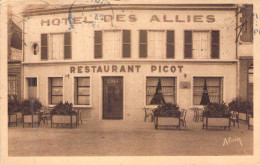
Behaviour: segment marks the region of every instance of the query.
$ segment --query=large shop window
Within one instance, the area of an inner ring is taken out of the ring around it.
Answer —
[[[176,103],[175,92],[175,78],[173,77],[147,77],[146,82],[146,104],[149,105],[156,105],[164,103]]]
[[[195,77],[193,83],[193,105],[204,105],[206,101],[213,103],[221,103],[223,100],[223,79],[219,77]]]
[[[184,46],[184,58],[189,59],[189,58],[196,59],[210,59],[210,58],[214,59],[218,59],[219,57],[219,31],[185,31],[184,34],[185,45]]]
[[[106,30],[104,31],[95,31],[94,42],[94,56],[95,58],[114,59],[121,59],[122,57],[127,58],[129,58],[131,55],[131,31],[129,30]]]
[[[90,105],[90,78],[88,77],[79,77],[75,78],[75,95],[74,99],[75,97],[74,103],[77,105]]]
[[[56,78],[49,78],[49,104],[56,104],[63,101],[63,78],[58,77]]]
[[[44,60],[50,59],[51,60],[52,60],[71,59],[71,33],[69,32],[67,33],[59,33],[45,34],[41,34],[41,59]]]
[[[8,75],[8,93],[9,97],[14,98],[16,97],[17,99],[18,93],[18,83],[17,76],[15,75]]]
[[[250,63],[248,69],[248,89],[247,94],[248,96],[247,97],[249,102],[253,102],[253,63]]]
[[[175,42],[174,31],[168,30],[169,31],[159,30],[148,30],[150,31],[144,30],[140,30],[139,33],[139,58],[148,57],[152,59],[157,59],[174,58],[175,56]]]

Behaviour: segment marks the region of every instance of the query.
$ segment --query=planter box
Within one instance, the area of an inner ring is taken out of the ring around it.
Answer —
[[[40,124],[39,119],[39,115],[37,114],[33,114],[35,115],[23,115],[23,126],[24,128],[24,124],[29,124],[30,125],[31,123],[32,127],[33,127],[35,123],[37,123],[39,127]]]
[[[9,115],[8,116],[8,124],[15,123],[17,127],[17,114],[11,114]]]
[[[231,123],[230,118],[217,118],[207,117],[203,117],[203,130],[205,126],[207,130],[208,127],[224,127],[226,130],[226,126],[227,128],[228,126],[230,131],[230,125]]]
[[[174,126],[180,130],[180,118],[178,117],[156,117],[155,120],[156,118],[155,123],[155,129],[158,129],[158,126]]]
[[[242,120],[246,122],[247,124],[248,122],[248,117],[247,113],[239,113],[238,116],[239,120]]]
[[[51,118],[51,126],[52,128],[54,124],[63,124],[61,125],[66,124],[70,124],[72,129],[74,124],[77,128],[77,115],[52,115]]]
[[[253,129],[253,118],[251,117],[247,118],[249,119],[248,124],[248,128],[249,130],[252,126]]]

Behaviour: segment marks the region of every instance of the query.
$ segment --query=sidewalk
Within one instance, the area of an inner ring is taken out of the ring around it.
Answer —
[[[187,127],[185,128],[181,127],[180,131],[176,129],[163,129],[155,130],[152,122],[137,121],[123,121],[113,120],[89,121],[75,129],[63,128],[50,128],[50,125],[42,125],[38,128],[22,128],[22,126],[14,127],[9,127],[9,156],[170,156],[213,155],[246,155],[253,154],[253,130],[248,130],[246,124],[241,124],[239,128],[232,126],[230,131],[221,129],[215,129],[203,130],[201,121],[197,123],[192,121],[193,114],[190,110],[187,114]],[[231,140],[232,142],[223,146],[225,138]],[[241,137],[241,143],[237,141]]]

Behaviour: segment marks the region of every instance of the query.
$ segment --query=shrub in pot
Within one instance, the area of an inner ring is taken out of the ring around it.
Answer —
[[[9,124],[14,123],[16,123],[16,127],[17,126],[17,122],[20,121],[22,121],[21,105],[21,101],[16,98],[10,99],[12,98],[8,98],[8,122]]]
[[[158,129],[158,126],[174,126],[180,130],[180,116],[181,114],[179,110],[179,106],[175,104],[169,103],[164,103],[166,104],[158,105],[158,107],[154,110],[155,124],[155,129]]]
[[[73,123],[77,128],[77,114],[76,112],[72,110],[72,103],[64,102],[66,103],[60,102],[52,109],[50,113],[51,113],[51,128],[55,123],[56,125],[61,124],[63,125],[70,124],[71,128],[73,127]]]
[[[230,118],[231,114],[229,110],[227,105],[224,103],[210,103],[207,105],[205,105],[203,115],[203,130],[206,125],[206,129],[209,127],[224,127],[226,130],[226,127],[229,127],[230,130],[230,125],[231,123]]]
[[[242,120],[246,122],[247,124],[248,122],[248,113],[249,115],[248,111],[253,110],[253,104],[250,102],[244,100],[240,98],[236,98],[232,100],[229,104],[229,108],[231,111],[235,111],[238,112],[238,116],[239,120]]]
[[[39,116],[40,118],[39,112],[42,107],[42,106],[41,102],[37,99],[31,99],[29,100],[25,100],[21,102],[21,105],[23,117],[23,126],[24,128],[24,124],[31,124],[33,128],[35,122],[36,123],[37,123],[39,127],[40,123]]]

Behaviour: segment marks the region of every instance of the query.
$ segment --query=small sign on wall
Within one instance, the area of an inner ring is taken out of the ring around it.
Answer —
[[[180,81],[180,88],[183,89],[190,89],[191,88],[191,84],[190,81]]]

